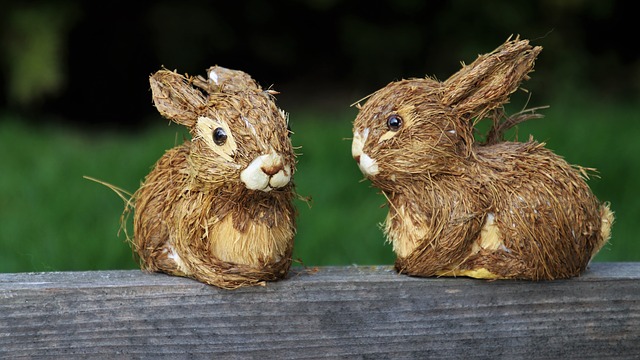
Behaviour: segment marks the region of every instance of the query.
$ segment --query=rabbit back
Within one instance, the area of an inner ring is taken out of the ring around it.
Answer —
[[[435,226],[432,220],[426,228],[442,228],[438,233],[428,232],[421,243],[406,256],[399,256],[396,265],[399,271],[412,275],[468,276],[482,278],[513,278],[539,280],[576,276],[585,269],[591,259],[609,238],[613,216],[607,204],[601,204],[586,184],[584,170],[573,166],[535,141],[525,143],[505,142],[490,146],[477,146],[475,150],[476,161],[466,176],[444,175],[436,181],[438,185],[426,188],[430,199],[435,199],[417,211],[427,215],[435,209],[449,214],[439,217],[442,223]],[[389,227],[387,233],[398,234],[398,229]]]

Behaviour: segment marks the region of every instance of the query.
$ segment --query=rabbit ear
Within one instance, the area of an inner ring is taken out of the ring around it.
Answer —
[[[204,87],[210,92],[235,93],[249,91],[261,91],[260,86],[246,73],[242,71],[229,69],[217,65],[211,67],[207,70],[208,82],[208,88]]]
[[[191,128],[196,124],[198,117],[198,111],[204,107],[206,103],[206,97],[202,92],[191,85],[188,79],[181,75],[168,70],[161,70],[150,76],[150,82],[153,100],[156,107],[161,115],[177,123]]]
[[[444,90],[443,101],[445,105],[450,106],[460,115],[467,118],[482,117],[489,111],[499,107],[508,101],[509,97],[519,86],[522,81],[529,79],[527,75],[533,68],[535,60],[542,48],[538,46],[533,48],[527,41],[517,38],[513,40],[509,39],[501,46],[489,54],[481,55],[471,64],[463,68],[444,82]]]

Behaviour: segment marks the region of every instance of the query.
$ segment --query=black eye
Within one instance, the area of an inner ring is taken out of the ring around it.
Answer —
[[[401,117],[397,115],[391,115],[387,120],[387,126],[390,131],[398,131],[402,125],[402,121],[403,122]]]
[[[217,127],[213,132],[213,139],[215,144],[219,146],[221,146],[225,144],[227,139],[227,135],[224,129],[220,127]]]

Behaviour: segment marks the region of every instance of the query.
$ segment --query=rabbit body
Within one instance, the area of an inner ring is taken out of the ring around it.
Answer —
[[[275,105],[272,95],[262,89],[245,73],[215,66],[209,69],[209,78],[190,78],[165,70],[158,71],[150,79],[155,104],[162,115],[189,128],[193,138],[166,152],[155,165],[135,195],[134,246],[144,269],[194,278],[203,282],[225,288],[254,285],[284,277],[290,267],[295,227],[294,189],[292,180],[295,164],[295,157],[288,135],[288,118]]]
[[[530,70],[540,49],[530,47],[527,42],[517,40],[508,42],[490,54],[483,56],[444,82],[428,78],[397,81],[374,93],[361,108],[355,121],[352,154],[365,176],[384,193],[389,203],[389,213],[385,222],[385,231],[397,255],[396,268],[399,272],[419,276],[467,276],[481,278],[555,279],[577,276],[609,238],[613,215],[607,204],[600,204],[585,182],[586,170],[571,165],[536,141],[481,144],[475,142],[473,132],[474,118],[482,118],[502,105]]]

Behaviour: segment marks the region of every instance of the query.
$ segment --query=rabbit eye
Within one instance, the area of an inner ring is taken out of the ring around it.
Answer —
[[[402,121],[403,122],[401,117],[397,115],[391,115],[387,120],[387,126],[390,131],[398,131],[402,125]]]
[[[219,146],[221,146],[225,144],[227,139],[227,135],[224,129],[220,127],[217,127],[213,132],[213,139],[215,144]]]

